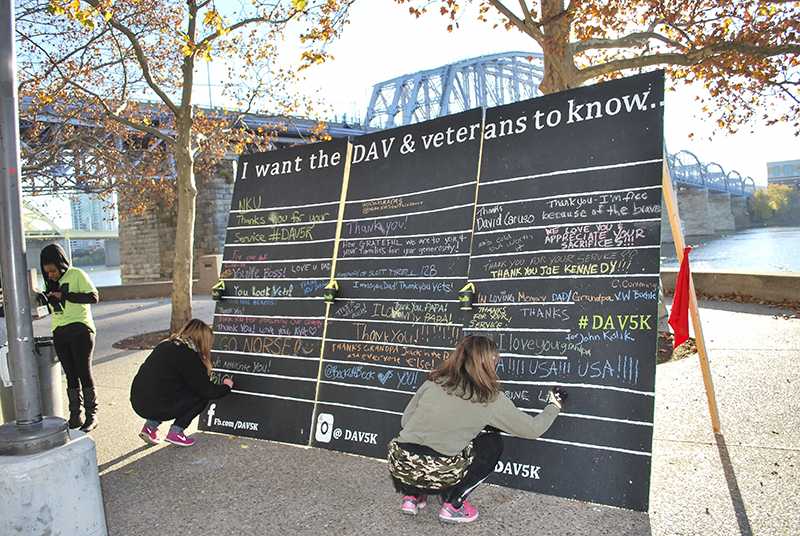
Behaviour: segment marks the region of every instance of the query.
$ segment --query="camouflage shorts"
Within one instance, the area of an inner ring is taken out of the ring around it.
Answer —
[[[471,443],[458,455],[446,457],[417,454],[408,451],[399,446],[396,440],[392,440],[389,444],[388,463],[389,472],[395,478],[404,484],[422,489],[433,490],[441,490],[451,487],[462,480],[473,460],[472,447]]]

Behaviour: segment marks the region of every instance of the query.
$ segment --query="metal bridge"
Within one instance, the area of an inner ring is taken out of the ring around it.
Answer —
[[[516,51],[478,57],[380,82],[374,86],[365,120],[366,130],[372,131],[410,124],[479,107],[486,108],[520,101],[541,95],[539,88],[544,72],[542,54]],[[755,192],[755,181],[749,177],[743,177],[735,170],[728,171],[715,162],[703,163],[690,151],[683,150],[667,156],[672,179],[676,186],[705,189],[748,198]]]
[[[418,122],[479,107],[490,107],[528,99],[541,95],[539,88],[544,73],[543,54],[517,51],[483,56],[462,61],[436,68],[402,76],[375,84],[364,123],[368,130],[379,130]]]

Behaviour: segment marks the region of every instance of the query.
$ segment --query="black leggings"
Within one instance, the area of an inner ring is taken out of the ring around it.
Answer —
[[[469,494],[492,473],[503,451],[503,443],[502,438],[498,432],[492,431],[479,434],[472,442],[473,448],[473,460],[464,477],[460,482],[448,489],[436,491],[426,490],[408,486],[393,478],[395,486],[398,491],[406,495],[435,494],[440,494],[444,500],[459,508]],[[403,443],[401,447],[414,453],[438,456],[443,455],[427,447],[415,444]]]
[[[181,400],[172,407],[167,408],[163,408],[156,412],[152,411],[143,411],[139,408],[134,407],[134,411],[141,417],[148,420],[158,421],[159,423],[169,421],[174,419],[174,425],[183,429],[188,428],[192,421],[200,415],[206,408],[208,404],[208,400],[192,397],[188,397]]]
[[[92,373],[92,359],[95,342],[95,334],[83,323],[77,322],[56,328],[53,333],[53,339],[54,347],[67,379],[67,388],[72,389],[81,387],[85,389],[94,387],[94,381]]]

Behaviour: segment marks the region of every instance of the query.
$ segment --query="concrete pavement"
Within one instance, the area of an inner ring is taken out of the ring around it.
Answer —
[[[167,328],[170,304],[166,300],[102,303],[95,307],[98,335],[95,372],[101,397],[101,425],[95,433],[108,522],[112,535],[130,536],[182,531],[201,534],[302,534],[327,535],[466,533],[479,534],[718,536],[736,535],[793,536],[800,534],[800,416],[800,371],[800,320],[776,317],[782,310],[748,304],[703,302],[701,311],[722,420],[723,436],[712,435],[697,357],[658,366],[650,513],[645,514],[484,485],[473,496],[483,518],[474,525],[456,528],[438,524],[433,507],[413,520],[401,515],[383,462],[326,451],[212,434],[195,434],[199,444],[189,450],[166,446],[145,448],[136,435],[142,423],[129,407],[128,394],[131,379],[148,352],[113,350],[114,341],[134,334]],[[211,321],[213,302],[203,299],[195,303],[195,316]]]

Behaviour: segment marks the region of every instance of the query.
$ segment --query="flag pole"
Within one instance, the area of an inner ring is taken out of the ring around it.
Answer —
[[[721,433],[721,426],[713,381],[700,319],[693,279],[690,272],[689,279],[689,306],[695,337],[711,420],[713,433],[717,434]],[[672,184],[666,153],[665,152],[663,162],[662,183],[664,200],[667,211],[678,262],[683,262],[685,243],[681,228],[677,199]]]

